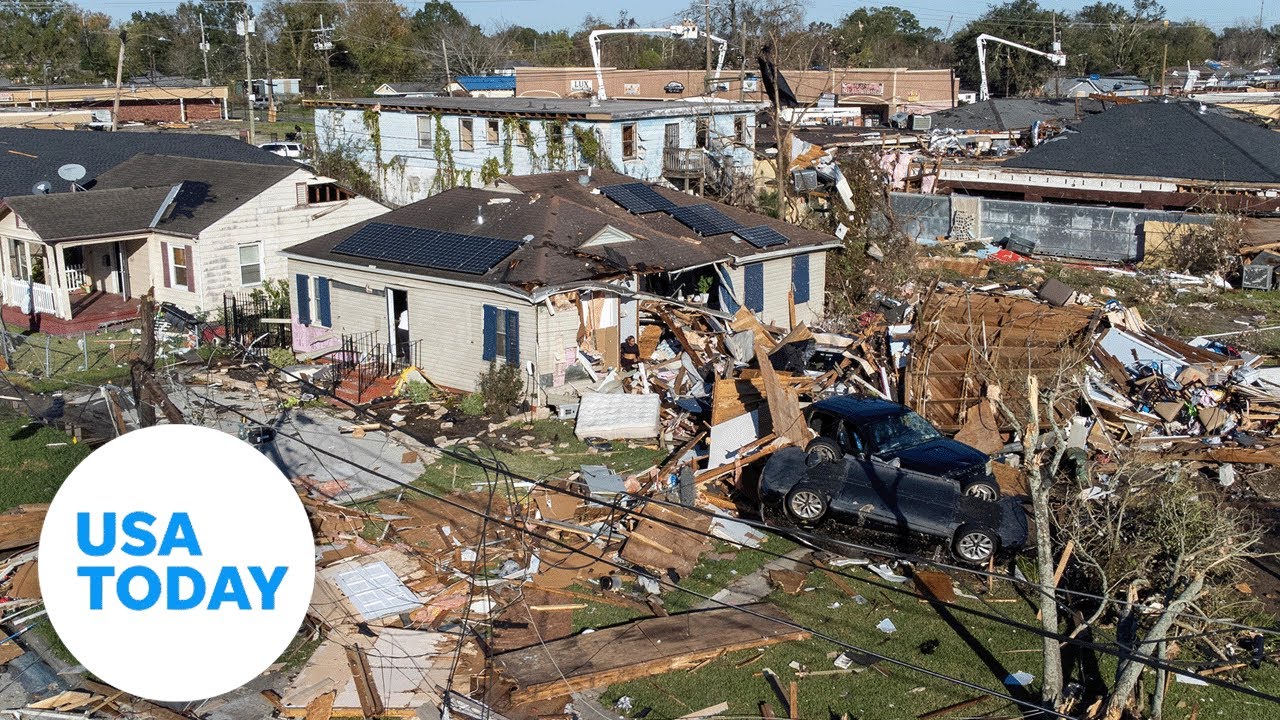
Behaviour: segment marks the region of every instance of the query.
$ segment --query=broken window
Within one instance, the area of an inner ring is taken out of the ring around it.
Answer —
[[[491,145],[497,145],[499,141],[499,120],[495,119],[490,119],[486,121],[487,142]]]
[[[307,205],[313,205],[352,199],[355,194],[341,187],[336,182],[307,184]]]
[[[746,144],[750,143],[749,131],[746,116],[736,116],[734,119],[734,132],[736,140],[741,143]]]
[[[459,120],[459,144],[460,150],[467,151],[474,150],[473,125],[473,120],[469,118],[463,118]]]
[[[427,116],[416,116],[417,126],[418,148],[432,148],[434,129],[433,116]]]
[[[638,149],[636,124],[626,124],[622,126],[622,156],[624,160],[631,159],[635,159],[638,155]]]

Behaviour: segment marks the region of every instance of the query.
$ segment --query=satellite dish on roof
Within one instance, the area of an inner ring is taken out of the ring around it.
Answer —
[[[72,163],[61,166],[57,171],[60,178],[69,182],[75,182],[83,178],[86,174],[86,169],[81,165]]]
[[[53,186],[51,182],[46,180],[42,180],[34,185],[32,188],[32,194],[37,195],[49,194],[52,190]]]

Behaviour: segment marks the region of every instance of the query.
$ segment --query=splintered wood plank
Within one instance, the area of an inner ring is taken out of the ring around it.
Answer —
[[[351,646],[346,648],[347,661],[352,674],[364,717],[371,718],[382,714],[384,708],[373,679],[365,652],[363,648]]]
[[[331,691],[322,694],[313,699],[306,707],[306,720],[329,720],[333,713],[336,691]]]
[[[517,704],[548,699],[583,690],[665,673],[725,653],[809,638],[809,633],[785,624],[791,620],[775,607],[765,604],[747,606],[764,618],[728,608],[646,619],[495,656],[496,663],[504,677],[518,685],[511,699]]]

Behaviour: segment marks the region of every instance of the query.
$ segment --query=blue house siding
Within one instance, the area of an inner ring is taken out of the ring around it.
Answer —
[[[439,190],[433,187],[438,165],[438,151],[431,147],[419,147],[418,117],[434,117],[427,111],[416,113],[398,110],[377,113],[381,153],[375,153],[375,135],[365,124],[364,110],[356,108],[316,108],[316,137],[323,151],[339,149],[354,156],[381,185],[386,201],[399,206],[420,200]],[[668,124],[679,124],[680,148],[694,149],[697,133],[697,115],[629,119],[593,120],[570,120],[563,123],[567,155],[564,166],[547,167],[546,130],[551,121],[528,120],[531,138],[538,161],[536,167],[527,147],[513,143],[511,155],[512,175],[582,168],[572,128],[576,126],[596,132],[616,171],[648,182],[663,178],[663,152]],[[499,118],[497,142],[489,142],[486,122],[494,118],[441,112],[440,119],[449,136],[454,168],[460,185],[482,186],[481,167],[491,157],[502,167],[506,126]],[[739,173],[751,175],[753,159],[750,143],[743,144],[734,136],[735,117],[742,117],[749,133],[754,133],[754,111],[703,113],[708,120],[713,147],[719,147],[721,139],[739,141],[715,152],[723,161],[731,163]],[[623,158],[623,126],[635,124],[637,151],[633,158]],[[463,149],[459,129],[459,119],[472,118],[472,150]],[[434,144],[435,119],[429,121]],[[669,109],[670,103],[661,103],[662,108]]]

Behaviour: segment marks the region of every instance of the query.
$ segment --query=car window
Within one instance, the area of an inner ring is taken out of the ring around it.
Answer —
[[[278,145],[264,145],[260,147],[269,152],[274,152],[283,148]]]
[[[857,431],[857,426],[850,422],[846,421],[843,424],[843,429],[841,433],[841,443],[846,452],[857,455],[862,455],[864,452],[864,443],[862,438]]]
[[[873,454],[889,454],[927,442],[940,437],[940,433],[927,421],[916,413],[909,411],[899,416],[889,417],[865,425],[865,436]]]

